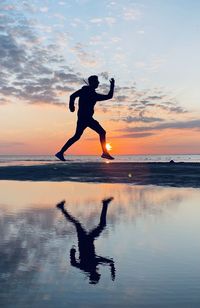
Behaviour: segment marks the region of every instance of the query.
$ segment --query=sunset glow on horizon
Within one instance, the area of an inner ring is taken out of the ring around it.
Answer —
[[[54,155],[75,132],[77,119],[78,99],[75,103],[75,112],[71,113],[68,106],[70,95],[83,86],[90,75],[99,75],[100,85],[95,92],[107,94],[109,90],[110,78],[115,78],[116,84],[113,100],[97,102],[94,117],[106,131],[108,151],[112,150],[112,155],[139,154],[200,154],[199,134],[200,130],[200,107],[199,74],[200,60],[199,56],[200,46],[198,31],[200,24],[199,15],[200,1],[169,1],[143,0],[137,3],[126,0],[107,0],[99,1],[85,0],[53,1],[47,0],[40,2],[36,0],[30,1],[5,0],[0,3],[0,63],[1,67],[0,86],[0,154],[45,154]],[[73,145],[66,153],[80,155],[101,155],[101,148],[98,135],[87,127],[80,140]]]

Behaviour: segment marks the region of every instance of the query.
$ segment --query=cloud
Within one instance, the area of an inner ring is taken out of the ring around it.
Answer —
[[[104,44],[103,39],[102,41],[102,36],[100,35],[94,35],[96,36],[92,36],[90,39],[89,44],[94,46]]]
[[[15,98],[23,100],[29,103],[37,103],[62,104],[62,92],[67,93],[83,83],[83,77],[71,67],[66,65],[66,60],[60,51],[57,44],[50,44],[45,36],[41,39],[41,32],[52,32],[52,27],[48,27],[38,24],[36,20],[31,19],[27,20],[20,10],[22,9],[34,13],[49,8],[42,6],[35,7],[34,2],[22,1],[17,8],[7,5],[8,1],[1,1],[0,30],[0,93],[2,96],[1,104],[10,99]],[[128,123],[135,122],[153,123],[161,121],[161,117],[155,117],[153,113],[161,111],[166,114],[180,114],[188,112],[185,109],[178,105],[176,101],[163,92],[158,91],[155,89],[138,89],[135,83],[131,85],[126,85],[122,86],[116,85],[115,94],[111,102],[105,102],[105,106],[111,104],[116,113],[114,116],[115,121],[120,121]],[[73,56],[76,55],[77,64],[81,64],[83,69],[97,68],[101,62],[95,56],[88,51],[88,46],[78,43],[72,48]],[[126,20],[133,20],[140,16],[140,11],[133,8],[123,8],[122,13]],[[99,18],[94,18],[90,20],[90,24],[101,23],[111,24],[115,23],[115,18],[110,16]],[[104,91],[105,93],[109,91],[109,82],[103,83],[98,91]],[[66,32],[57,35],[60,41],[66,40],[69,34]],[[106,82],[109,78],[109,74],[106,70],[99,74]],[[94,36],[94,40],[101,42],[103,34]],[[120,38],[114,36],[110,39],[117,42]],[[72,19],[78,23],[83,22],[77,18]],[[119,53],[117,57],[121,58],[124,55]],[[146,112],[141,117],[140,112]],[[63,5],[65,1],[60,1]]]
[[[42,44],[33,23],[29,21],[18,11],[12,11],[7,8],[1,10],[0,27],[0,65],[1,69],[0,76],[0,94],[2,95],[2,99],[16,97],[31,103],[54,103],[58,104],[62,102],[58,94],[61,91],[66,92],[71,89],[74,84],[79,85],[82,81],[79,73],[75,73],[72,68],[66,66],[64,57],[57,52],[58,46],[51,44]],[[23,6],[27,6],[27,3],[23,2]]]
[[[79,60],[83,66],[88,67],[88,66],[93,67],[97,66],[98,62],[94,59],[94,56],[90,54],[90,53],[86,51],[83,44],[79,43],[77,43],[72,49],[73,52],[75,52]]]
[[[160,122],[165,121],[161,118],[151,117],[147,117],[141,116],[137,117],[127,116],[127,117],[122,119],[122,121],[127,122],[125,123],[141,122],[147,123]]]
[[[90,22],[90,23],[99,25],[102,24],[106,24],[110,26],[116,23],[116,19],[115,17],[107,16],[109,17],[97,18],[93,18],[89,20]]]
[[[137,33],[142,35],[146,33],[145,32],[144,30],[138,30]]]
[[[74,91],[74,88],[66,86],[62,86],[58,85],[57,87],[56,85],[56,89],[63,92],[70,92]]]
[[[153,96],[148,96],[148,99],[151,100],[158,100],[162,99],[166,97],[166,95],[151,95]]]
[[[101,18],[92,18],[91,20],[90,18],[90,23],[99,24],[103,22],[103,19]]]
[[[123,134],[112,136],[109,137],[110,140],[114,139],[129,138],[143,138],[148,137],[154,135],[154,133],[150,132],[146,132],[148,133],[133,133]],[[89,137],[91,138],[87,138],[87,140],[92,141],[97,139],[94,137]]]
[[[108,80],[109,76],[108,72],[104,72],[100,73],[100,75],[101,76],[106,80]]]
[[[149,89],[138,89],[136,84],[134,82],[134,85],[121,87],[122,86],[116,86],[116,93],[112,101],[113,102],[112,109],[112,116],[109,121],[127,123],[127,127],[119,130],[121,131],[133,134],[134,133],[151,133],[154,131],[158,131],[156,133],[162,130],[170,129],[187,128],[187,126],[193,128],[198,122],[193,122],[183,121],[183,115],[189,115],[189,112],[185,108],[181,107],[172,95],[159,88]],[[108,108],[110,103],[105,102],[102,108]],[[133,139],[136,136],[132,135]],[[176,122],[172,120],[175,118]],[[131,127],[135,124],[135,127]]]
[[[0,107],[1,105],[5,105],[9,102],[4,98],[1,98],[0,96]]]
[[[6,11],[11,11],[16,9],[16,6],[14,5],[6,5],[2,8]],[[4,0],[3,2],[5,2]]]
[[[158,131],[169,129],[200,129],[200,121],[199,119],[197,120],[180,121],[168,122],[163,123],[153,126],[147,126],[133,127],[129,127],[122,129],[116,131],[123,131],[133,133],[137,132],[141,132]]]
[[[62,71],[55,71],[54,73],[55,79],[59,80],[57,81],[62,81],[66,82],[75,83],[79,84],[81,81],[80,77],[76,74],[70,73],[66,73]]]
[[[171,104],[171,102],[166,102],[162,105],[161,103],[159,106],[160,108],[165,110],[171,113],[174,113],[181,114],[189,112],[181,106],[176,106]]]
[[[21,6],[23,10],[25,10],[30,13],[32,14],[40,12],[43,13],[47,13],[49,10],[50,9],[46,6],[41,6],[33,3],[35,2],[33,0],[31,4],[30,1],[20,1],[23,2],[19,5]]]
[[[7,71],[8,74],[8,70],[14,72],[12,73],[17,73],[21,68],[22,63],[26,62],[26,53],[23,49],[23,48],[19,46],[14,38],[10,35],[0,34],[0,51],[1,63],[1,67],[7,70],[2,72],[6,74]]]
[[[109,25],[112,25],[116,23],[116,19],[113,17],[106,17],[104,18],[105,22]]]
[[[66,19],[66,17],[62,14],[58,13],[55,13],[54,16],[60,20],[63,21],[67,20]],[[77,18],[76,21],[78,20]]]
[[[160,56],[156,56],[158,57],[153,57],[149,62],[139,61],[135,62],[135,67],[137,67],[137,68],[145,70],[145,71],[156,72],[166,63],[166,57],[162,56],[162,57]]]
[[[0,141],[0,148],[8,148],[13,147],[24,146],[25,144],[26,143],[20,142],[5,142],[1,141],[3,142]]]
[[[148,137],[154,135],[153,133],[132,133],[128,134],[124,134],[116,138],[143,138]]]
[[[49,8],[48,10],[48,7],[42,7],[38,10],[41,12],[45,12],[44,13],[48,12]]]
[[[139,17],[140,19],[141,13],[138,9],[131,8],[129,7],[125,7],[124,6],[122,15],[124,19],[128,21],[132,21],[138,19]]]
[[[115,98],[116,101],[119,102],[124,102],[129,100],[129,96],[127,95],[117,95]]]
[[[121,38],[117,36],[111,38],[111,42],[116,43],[120,42],[121,40]]]
[[[149,89],[145,89],[139,90],[134,82],[134,85],[130,86],[116,86],[114,98],[112,100],[113,102],[117,103],[116,107],[121,106],[118,116],[110,119],[116,121],[124,121],[128,123],[135,122],[161,122],[162,118],[154,116],[155,112],[157,113],[161,113],[163,118],[168,117],[174,114],[178,115],[189,113],[186,109],[179,105],[177,101],[173,97],[163,90],[155,88]]]

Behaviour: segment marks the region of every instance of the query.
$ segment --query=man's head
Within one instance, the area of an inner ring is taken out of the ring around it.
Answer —
[[[89,86],[90,86],[95,89],[97,88],[99,84],[98,77],[99,76],[93,75],[89,77],[88,80]]]

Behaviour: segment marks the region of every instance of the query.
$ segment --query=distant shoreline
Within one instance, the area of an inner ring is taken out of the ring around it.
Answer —
[[[186,187],[195,187],[200,188],[200,163],[178,163],[148,162],[144,163],[126,162],[117,162],[113,163],[99,162],[59,162],[57,163],[28,166],[0,166],[0,180],[32,181],[49,181],[53,182],[68,181],[102,183],[127,183],[137,185],[156,185],[163,186]]]

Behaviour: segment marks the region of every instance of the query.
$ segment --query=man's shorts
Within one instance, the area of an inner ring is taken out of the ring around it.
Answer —
[[[77,131],[78,133],[82,132],[88,127],[95,131],[99,134],[105,133],[105,131],[101,125],[100,125],[98,121],[97,121],[91,117],[92,118],[78,118],[77,123],[76,133]]]

